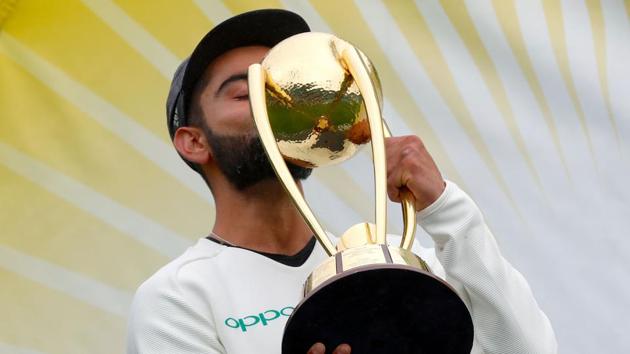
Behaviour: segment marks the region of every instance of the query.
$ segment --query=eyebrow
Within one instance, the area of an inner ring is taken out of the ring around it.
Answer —
[[[233,82],[243,80],[247,80],[247,73],[239,73],[233,75],[229,77],[221,83],[215,94],[215,96],[219,96],[219,95],[223,89],[225,89],[227,85]]]

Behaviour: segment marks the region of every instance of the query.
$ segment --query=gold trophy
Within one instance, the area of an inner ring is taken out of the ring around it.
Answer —
[[[315,342],[323,342],[329,350],[342,343],[350,344],[353,353],[470,353],[473,337],[472,321],[466,306],[454,290],[445,282],[431,273],[425,262],[410,251],[415,233],[415,211],[412,196],[407,194],[403,202],[404,231],[400,247],[386,244],[386,167],[384,138],[390,134],[381,116],[382,94],[377,73],[368,58],[354,46],[330,34],[310,32],[291,36],[273,47],[260,64],[250,65],[248,74],[250,103],[254,119],[266,152],[277,175],[329,257],[310,274],[305,283],[303,300],[297,305],[286,325],[282,343],[282,353],[306,353]],[[305,201],[285,162],[312,168],[340,162],[349,158],[371,140],[375,180],[375,224],[359,223],[344,233],[335,247]]]

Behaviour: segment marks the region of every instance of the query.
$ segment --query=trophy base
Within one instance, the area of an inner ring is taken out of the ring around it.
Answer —
[[[305,354],[312,345],[318,342],[324,343],[329,353],[340,344],[345,343],[351,346],[353,354],[395,354],[430,353],[451,354],[470,353],[473,339],[473,327],[470,315],[464,303],[450,286],[432,274],[410,266],[395,264],[375,264],[358,267],[338,274],[311,291],[294,310],[286,325],[282,345],[282,354]]]

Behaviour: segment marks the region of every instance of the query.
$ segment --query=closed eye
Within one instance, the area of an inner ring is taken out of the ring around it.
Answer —
[[[223,91],[227,99],[235,100],[240,101],[244,100],[248,100],[248,94],[249,96],[247,81],[245,80],[237,80],[239,81],[234,81],[230,83],[225,87]]]
[[[229,97],[234,97],[244,95],[240,93],[236,95],[234,94],[237,93],[244,87],[247,91],[247,73],[240,73],[231,76],[222,82],[216,92],[214,97],[219,97],[220,95],[225,94]]]

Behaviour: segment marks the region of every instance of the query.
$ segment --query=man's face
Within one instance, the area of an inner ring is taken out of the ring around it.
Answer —
[[[260,63],[270,48],[259,46],[237,48],[229,51],[220,56],[209,66],[200,83],[199,94],[194,99],[199,101],[199,111],[192,114],[200,114],[205,124],[202,128],[209,144],[215,161],[223,173],[238,190],[243,190],[263,180],[276,177],[265,153],[254,124],[249,105],[247,78],[247,68],[254,63]],[[288,164],[289,169],[295,179],[306,179],[312,170]]]
[[[209,66],[200,82],[201,87],[197,90],[198,96],[193,98],[197,101],[206,124],[214,133],[219,135],[238,136],[246,134],[255,135],[256,131],[250,111],[248,96],[247,73],[248,67],[254,63],[260,63],[270,48],[259,46],[237,48],[229,51],[216,58]]]

